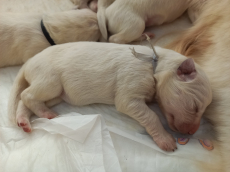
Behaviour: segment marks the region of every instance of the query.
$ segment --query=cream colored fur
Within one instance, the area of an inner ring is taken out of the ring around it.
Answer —
[[[204,110],[211,101],[211,92],[208,80],[206,76],[199,66],[195,64],[196,72],[196,77],[188,81],[181,81],[176,72],[179,66],[189,59],[173,51],[156,47],[156,50],[159,56],[159,60],[155,75],[154,75],[152,63],[139,60],[131,53],[130,48],[134,47],[136,51],[152,58],[154,52],[150,48],[143,46],[114,44],[110,43],[98,43],[81,42],[77,43],[70,43],[51,47],[36,55],[25,64],[20,71],[17,77],[12,90],[9,102],[9,115],[26,132],[31,132],[29,118],[31,111],[40,117],[51,118],[58,116],[44,104],[51,106],[63,100],[73,105],[81,106],[96,103],[115,104],[117,110],[130,116],[138,121],[147,131],[160,148],[167,151],[172,151],[177,147],[174,138],[168,133],[164,129],[157,116],[145,103],[151,102],[155,96],[164,109],[170,108],[171,113],[175,112],[174,114],[165,114],[171,126],[179,128],[182,124],[197,126]],[[171,119],[172,115],[176,118],[173,125]],[[180,102],[170,103],[179,98]],[[199,110],[194,109],[194,102]],[[167,96],[166,103],[164,103]]]
[[[220,152],[223,158],[222,160],[222,164],[205,164],[207,168],[207,172],[213,171],[220,172],[229,172],[230,170],[230,123],[230,53],[230,24],[229,20],[230,12],[230,0],[219,1],[213,0],[208,0],[204,6],[201,14],[196,21],[194,26],[183,34],[176,42],[171,45],[171,49],[172,48],[182,54],[187,55],[193,58],[198,63],[199,63],[207,74],[210,80],[213,92],[213,101],[207,109],[205,115],[214,125],[216,132],[217,132],[218,142],[221,152]]]
[[[72,0],[0,0],[0,11],[1,13],[5,12],[24,13],[39,13],[56,12],[60,12],[70,10],[77,6],[70,1]]]
[[[120,43],[127,43],[131,42],[140,38],[146,26],[160,25],[164,23],[171,22],[180,16],[189,6],[189,0],[165,0],[161,1],[153,0],[125,0],[127,1],[121,0],[98,0],[98,21],[100,29],[105,40],[108,38],[107,34],[106,23],[108,28],[108,32],[112,35],[109,39],[109,42]]]
[[[198,17],[199,17],[201,13],[203,8],[208,0],[192,0],[190,4],[187,13],[188,11],[188,15],[192,23],[194,23]]]
[[[52,38],[56,44],[60,44],[69,42],[84,41],[97,41],[100,36],[100,32],[98,27],[96,14],[86,8],[81,10],[75,10],[64,12],[47,14],[43,15],[39,14],[29,14],[7,13],[1,13],[0,34],[0,67],[23,64],[23,63],[36,54],[40,52],[51,45],[46,39],[41,29],[40,23],[42,18],[47,30]]]
[[[71,0],[73,4],[77,5],[79,8],[88,8],[88,2],[89,4],[90,0]]]

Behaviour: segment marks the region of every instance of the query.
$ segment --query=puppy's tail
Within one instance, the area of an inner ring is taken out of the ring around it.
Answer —
[[[102,42],[107,41],[108,37],[106,22],[105,11],[107,6],[105,1],[107,0],[99,0],[98,3],[98,9],[97,16],[99,28],[102,35],[102,37],[100,41]]]
[[[8,105],[8,116],[11,122],[14,122],[12,123],[16,124],[16,113],[19,101],[21,100],[20,96],[23,90],[24,90],[28,87],[28,83],[25,78],[24,76],[24,72],[25,64],[20,70],[15,80],[11,91],[9,100]]]

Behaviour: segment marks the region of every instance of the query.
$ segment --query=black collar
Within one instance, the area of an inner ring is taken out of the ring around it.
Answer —
[[[43,20],[41,20],[41,28],[44,35],[48,41],[52,46],[55,45],[56,45],[53,40],[50,36],[44,25]]]

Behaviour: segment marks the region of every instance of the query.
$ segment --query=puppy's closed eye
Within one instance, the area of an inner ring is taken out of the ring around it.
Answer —
[[[198,107],[196,107],[195,110],[196,113],[200,112],[199,111]]]

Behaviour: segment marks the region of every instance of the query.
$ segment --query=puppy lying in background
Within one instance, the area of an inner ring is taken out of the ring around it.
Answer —
[[[98,0],[71,0],[73,4],[75,4],[76,5],[78,9],[88,8],[95,12],[97,12],[97,4]]]
[[[42,19],[45,28],[51,38],[55,44],[61,44],[69,42],[86,41],[97,41],[100,36],[100,32],[98,27],[97,18],[95,13],[88,9],[83,9],[81,10],[75,10],[64,12],[49,14],[45,15],[35,14],[25,14],[3,13],[1,14],[0,33],[0,67],[22,64],[35,55],[51,45],[46,38],[41,28],[41,21]]]
[[[9,102],[9,115],[13,120],[17,122],[19,127],[22,127],[25,132],[31,132],[31,126],[29,120],[31,111],[40,117],[50,119],[59,115],[47,107],[61,102],[62,100],[71,104],[81,106],[96,103],[115,104],[117,110],[128,115],[138,121],[147,131],[160,148],[167,151],[173,151],[176,147],[175,139],[170,134],[166,132],[157,116],[146,104],[155,98],[159,102],[171,129],[183,133],[194,134],[199,126],[201,117],[205,109],[210,103],[212,98],[212,94],[208,79],[200,67],[191,60],[171,50],[156,47],[156,51],[159,57],[159,60],[154,74],[152,63],[140,60],[133,55],[130,48],[134,47],[136,52],[144,54],[143,57],[153,57],[153,49],[143,46],[123,45],[117,44],[80,42],[78,43],[70,43],[51,47],[34,56],[22,67],[14,83]]]
[[[129,43],[133,41],[138,40],[142,37],[145,27],[151,26],[160,25],[164,23],[171,22],[183,14],[189,6],[191,0],[125,0],[127,1],[119,0],[98,0],[98,23],[102,34],[104,39],[107,40],[108,35],[107,34],[107,30],[112,35],[109,39],[109,42],[118,43]],[[154,35],[151,33],[146,33],[150,36]]]

